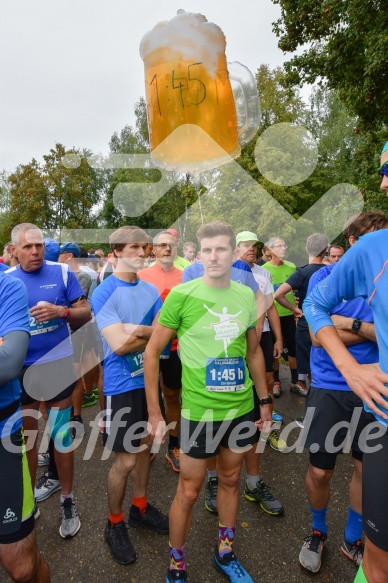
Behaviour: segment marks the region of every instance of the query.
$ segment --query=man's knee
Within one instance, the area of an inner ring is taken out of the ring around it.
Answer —
[[[202,484],[199,484],[195,481],[188,479],[181,479],[180,477],[177,490],[177,495],[181,502],[186,507],[192,507],[196,502],[199,496],[201,489]]]
[[[14,559],[9,562],[5,561],[4,567],[12,579],[16,583],[29,583],[35,580],[38,567],[38,562],[39,556],[36,548],[36,544],[29,541],[27,549],[23,544],[23,549],[22,553],[11,553]],[[21,543],[14,543],[18,545]]]
[[[136,454],[130,453],[124,453],[120,452],[120,454],[116,453],[114,462],[112,468],[114,468],[121,473],[128,475],[134,468],[136,464]]]
[[[319,468],[309,464],[307,479],[309,479],[317,486],[321,485],[325,485],[329,483],[333,474],[333,470]]]

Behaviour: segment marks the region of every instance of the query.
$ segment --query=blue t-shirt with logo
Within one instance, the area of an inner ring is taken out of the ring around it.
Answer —
[[[322,388],[334,390],[351,391],[346,382],[336,367],[325,349],[312,346],[310,357],[310,362],[312,377],[312,381],[311,385],[315,388]],[[344,300],[330,310],[330,316],[335,314],[352,318],[356,318],[369,323],[373,323],[373,312],[363,297],[359,297],[347,301]],[[360,364],[369,364],[378,362],[378,348],[376,343],[366,340],[357,344],[347,346],[347,349]],[[324,267],[311,276],[306,297],[310,294],[314,287],[322,281],[338,266],[340,262]]]
[[[1,263],[0,264],[0,272],[4,272],[8,270],[9,268],[9,266],[5,264]]]
[[[8,274],[21,280],[26,285],[28,296],[28,305],[30,309],[42,300],[56,305],[69,306],[84,294],[74,274],[67,264],[45,261],[39,269],[32,272],[23,271],[19,265],[8,270]],[[38,324],[30,314],[30,340],[25,362],[26,366],[36,363],[41,364],[61,359],[73,355],[73,349],[71,344],[69,327],[65,320],[58,318]]]
[[[153,285],[139,279],[134,283],[128,283],[117,278],[113,275],[104,280],[92,294],[92,305],[100,331],[110,325],[118,323],[136,324],[150,326],[162,306],[162,302],[157,288]],[[144,350],[122,356],[114,354],[102,334],[104,350],[104,396],[114,395],[140,388],[144,388],[144,379],[143,364]]]
[[[255,294],[259,288],[259,286],[248,264],[244,261],[240,260],[236,260],[232,265],[231,272],[231,280],[250,287]],[[204,268],[202,262],[196,262],[185,268],[182,277],[182,283],[185,283],[201,277],[204,275]]]
[[[27,294],[26,288],[23,283],[5,275],[2,271],[0,274],[0,337],[3,337],[10,332],[15,331],[23,331],[29,333],[29,316]],[[4,409],[21,398],[21,389],[19,380],[16,378],[8,381],[0,386],[0,409]],[[0,422],[0,428],[1,436],[4,437],[17,430],[22,426],[21,416],[8,430],[3,430],[7,420]],[[6,363],[1,362],[1,366],[6,366]]]

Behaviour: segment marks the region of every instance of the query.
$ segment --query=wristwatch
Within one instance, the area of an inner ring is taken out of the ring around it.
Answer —
[[[358,333],[360,329],[362,324],[362,320],[356,318],[356,319],[353,320],[352,327],[351,326],[352,331]]]
[[[261,405],[272,404],[273,402],[272,396],[270,394],[269,396],[263,399],[259,399],[259,404]]]

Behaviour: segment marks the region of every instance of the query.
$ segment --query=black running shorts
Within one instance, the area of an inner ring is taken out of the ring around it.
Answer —
[[[11,435],[0,440],[0,465],[1,469],[0,484],[0,544],[9,544],[17,542],[27,537],[32,531],[34,527],[34,500],[22,432],[21,428]],[[10,451],[9,445],[17,451]]]
[[[362,483],[362,509],[364,528],[365,534],[371,542],[384,551],[388,552],[388,514],[387,503],[388,481],[388,433],[386,430],[384,435],[376,439],[372,439],[369,443],[370,447],[378,449],[380,447],[379,451],[372,453],[364,452]],[[382,431],[385,427],[376,421],[371,415],[373,422],[377,423]]]
[[[105,424],[104,443],[109,450],[116,452],[139,453],[140,442],[142,438],[148,435],[147,425],[148,419],[148,413],[144,387],[139,389],[131,390],[121,394],[104,397],[105,407],[107,411],[105,418]]]
[[[204,459],[212,457],[220,453],[220,447],[228,448],[234,451],[242,451],[257,443],[258,439],[257,434],[257,427],[254,422],[259,418],[253,409],[252,411],[246,414],[229,421],[216,421],[212,422],[192,421],[181,417],[180,430],[180,447],[183,452],[189,456],[198,459]]]
[[[310,463],[315,467],[327,470],[334,469],[337,455],[343,452],[343,447],[349,427],[340,426],[345,422],[350,423],[353,416],[351,447],[353,457],[361,462],[363,456],[359,441],[361,433],[370,422],[370,416],[364,411],[361,399],[351,391],[341,391],[311,387],[306,400],[306,416],[309,408],[315,408],[310,426],[304,429],[308,432],[305,447],[310,449]]]
[[[181,361],[178,354],[177,350],[171,351],[168,359],[160,359],[160,370],[162,374],[162,379],[165,386],[171,389],[176,390],[180,390],[182,385],[181,381],[182,373],[182,368]]]
[[[50,403],[61,401],[72,395],[76,385],[76,377],[74,369],[74,365],[73,356],[72,356],[46,363],[28,366],[24,366],[19,376],[19,380],[22,388],[22,405],[28,405],[40,400]]]

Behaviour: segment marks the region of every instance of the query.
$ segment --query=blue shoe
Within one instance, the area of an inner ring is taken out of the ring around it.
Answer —
[[[221,559],[218,553],[218,549],[216,548],[213,558],[213,565],[217,571],[221,572],[229,578],[230,583],[255,583],[251,577],[245,570],[238,561],[235,556],[233,552],[228,553]]]
[[[274,411],[272,413],[272,421],[275,422],[283,422],[283,417],[279,414]]]
[[[187,575],[185,570],[170,570],[167,572],[166,583],[186,583],[187,581]]]

